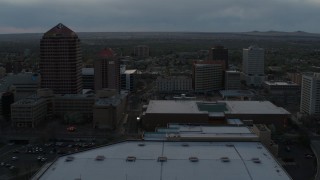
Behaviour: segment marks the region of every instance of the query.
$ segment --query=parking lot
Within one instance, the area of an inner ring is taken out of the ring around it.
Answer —
[[[95,146],[95,142],[49,142],[41,145],[39,144],[35,144],[19,145],[11,143],[4,146],[0,148],[0,180],[4,180],[12,178],[29,174],[29,177],[42,166],[46,163],[53,161],[57,157],[61,155],[72,153],[84,150]]]
[[[279,161],[287,172],[291,176],[293,180],[313,180],[316,173],[316,169],[317,165],[316,162],[316,158],[312,151],[309,147],[302,145],[298,142],[293,141],[293,142],[288,141],[290,142],[279,143]]]

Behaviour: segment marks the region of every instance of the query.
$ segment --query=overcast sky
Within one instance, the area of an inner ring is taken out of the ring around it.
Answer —
[[[77,32],[111,32],[168,31],[207,32],[240,32],[257,30],[262,31],[276,30],[277,31],[303,31],[320,33],[320,0],[0,0],[0,33],[14,33],[45,32],[60,22]]]

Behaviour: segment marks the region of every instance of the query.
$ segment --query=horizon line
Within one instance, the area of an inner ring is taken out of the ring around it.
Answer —
[[[81,31],[77,32],[73,31],[76,33],[201,33],[205,34],[224,33],[228,34],[237,33],[298,33],[315,34],[319,34],[320,36],[320,33],[314,32],[310,32],[298,30],[294,31],[281,31],[273,30],[263,31],[253,30],[251,31],[221,31],[217,32],[207,31]],[[43,34],[47,31],[43,32],[31,32],[7,33],[0,33],[0,35],[14,35],[33,34]]]

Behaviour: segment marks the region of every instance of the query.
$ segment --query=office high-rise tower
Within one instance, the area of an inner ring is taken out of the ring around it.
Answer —
[[[145,45],[141,45],[134,47],[134,56],[143,58],[145,57],[149,57],[149,47]]]
[[[94,85],[95,91],[100,90],[106,88],[111,89],[115,89],[118,93],[120,90],[120,65],[116,55],[112,49],[108,48],[105,49],[99,53],[98,57],[94,62]]]
[[[243,58],[242,69],[243,75],[247,85],[254,86],[261,86],[264,81],[265,77],[264,68],[264,50],[263,48],[259,48],[255,46],[251,46],[247,49],[243,49]]]
[[[301,96],[300,108],[300,112],[303,113],[311,115],[319,115],[320,113],[320,73],[307,73],[302,76]]]
[[[224,62],[224,69],[228,69],[228,49],[223,46],[215,46],[215,47],[210,49],[209,54],[209,60],[212,61],[220,61]]]
[[[223,69],[224,63],[221,61],[197,61],[199,62],[194,62],[193,67],[193,87],[194,91],[198,93],[202,93],[211,92],[215,90],[219,90],[223,89]]]
[[[40,60],[41,82],[41,88],[48,88],[53,89],[54,93],[61,94],[76,94],[82,92],[82,79],[81,75],[82,61],[82,56],[81,52],[80,41],[76,33],[71,30],[67,27],[60,23],[54,27],[44,34],[41,40],[40,45]]]

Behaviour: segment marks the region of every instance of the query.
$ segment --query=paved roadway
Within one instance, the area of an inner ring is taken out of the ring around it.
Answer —
[[[314,180],[315,170],[314,168],[316,167],[315,162],[315,158],[310,158],[308,159],[303,156],[306,154],[313,154],[311,150],[302,146],[296,145],[290,145],[290,152],[285,151],[285,146],[280,146],[279,153],[282,159],[283,158],[293,158],[295,162],[284,163],[283,166],[292,178],[294,180]]]
[[[315,178],[315,180],[320,180],[320,141],[318,140],[314,140],[312,141],[311,142],[311,147],[314,152],[317,159],[317,172]]]

